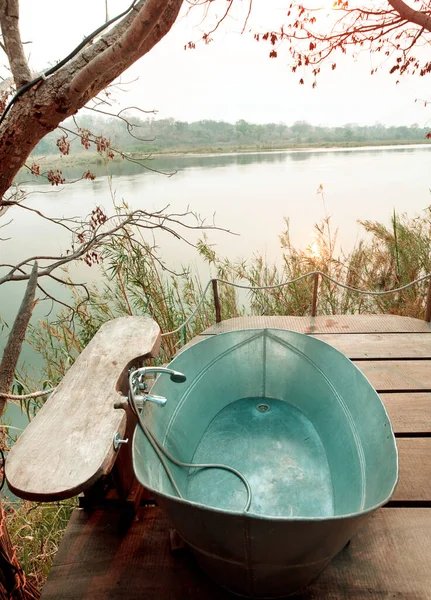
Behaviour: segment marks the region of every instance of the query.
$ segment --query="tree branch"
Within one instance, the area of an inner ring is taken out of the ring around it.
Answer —
[[[143,229],[149,231],[163,230],[192,246],[195,246],[174,228],[178,227],[188,231],[206,229],[217,230],[232,233],[228,230],[214,225],[207,225],[195,214],[190,212],[178,215],[174,214],[166,214],[159,210],[153,213],[142,210],[137,210],[127,214],[118,213],[106,219],[95,228],[88,231],[76,232],[81,244],[66,255],[54,256],[35,256],[22,261],[9,270],[0,280],[0,285],[10,281],[24,281],[29,279],[30,275],[22,272],[21,268],[37,260],[39,264],[43,261],[50,261],[45,265],[39,267],[38,277],[52,276],[53,271],[73,261],[82,260],[88,263],[88,257],[111,238],[118,234],[126,235],[130,227],[135,227],[139,230]],[[196,224],[190,224],[181,219],[189,215],[195,219]],[[114,222],[113,226],[107,230],[108,222]],[[1,269],[10,265],[0,264]],[[85,234],[90,232],[90,238]],[[21,271],[20,275],[16,271]]]
[[[0,24],[3,37],[3,44],[17,88],[26,84],[33,78],[24,52],[19,29],[19,0],[0,0]]]
[[[106,49],[106,39],[103,51],[98,53],[92,52],[93,56],[86,66],[81,69],[72,80],[70,84],[70,92],[81,96],[87,92],[101,76],[106,78],[106,74],[114,72],[114,77],[110,76],[110,80],[114,79],[129,66],[144,54],[155,44],[150,41],[154,34],[159,35],[160,30],[169,30],[172,24],[172,11],[176,16],[183,0],[142,0],[134,8],[136,14],[129,15],[120,23],[114,29],[115,40]]]
[[[421,11],[415,10],[409,6],[402,0],[388,0],[389,3],[394,9],[402,18],[423,28],[430,32],[431,32],[431,16],[426,13]]]

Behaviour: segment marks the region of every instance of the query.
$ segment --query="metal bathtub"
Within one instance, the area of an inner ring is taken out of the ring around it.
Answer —
[[[306,335],[284,330],[267,329],[236,331],[209,337],[183,351],[168,365],[188,376],[185,383],[177,384],[164,377],[158,378],[151,391],[169,398],[165,408],[146,401],[143,411],[145,425],[173,456],[184,462],[203,463],[222,463],[234,467],[246,477],[253,491],[249,510],[244,512],[247,496],[243,482],[231,472],[219,469],[186,469],[168,464],[184,499],[177,496],[157,455],[140,428],[136,428],[133,444],[133,463],[138,480],[153,492],[206,573],[222,586],[239,595],[260,598],[271,598],[287,596],[308,585],[347,543],[360,525],[379,507],[388,501],[394,491],[398,474],[397,452],[392,428],[384,406],[369,382],[349,359],[328,344]]]

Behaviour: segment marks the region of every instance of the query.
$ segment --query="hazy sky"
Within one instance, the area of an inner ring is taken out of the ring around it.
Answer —
[[[240,35],[243,20],[240,14],[225,21],[213,43],[206,46],[201,44],[193,51],[183,51],[184,44],[190,40],[199,40],[203,29],[209,27],[211,17],[200,27],[201,9],[193,9],[189,15],[184,12],[169,34],[153,50],[130,69],[122,78],[124,82],[139,78],[133,84],[125,86],[127,92],[119,96],[121,105],[138,105],[144,108],[156,108],[160,117],[172,117],[183,120],[214,119],[234,122],[241,118],[254,122],[284,122],[288,124],[298,120],[306,120],[314,124],[341,125],[350,122],[365,124],[411,124],[428,125],[431,120],[431,108],[424,108],[415,98],[429,98],[429,77],[405,77],[398,86],[395,77],[383,72],[371,76],[371,56],[364,54],[357,62],[346,56],[338,60],[338,68],[321,76],[316,89],[298,85],[300,76],[291,73],[287,48],[279,47],[277,59],[268,59],[269,46],[254,41],[251,34]],[[63,57],[104,19],[105,0],[76,0],[69,2],[54,0],[21,0],[22,39],[33,43],[26,45],[33,70],[42,69]],[[272,22],[275,27],[282,22],[288,0],[254,0],[253,25],[264,27]],[[110,17],[124,9],[131,0],[109,0]],[[215,10],[224,8],[227,0],[216,0]],[[237,0],[238,7],[244,10],[248,2]]]

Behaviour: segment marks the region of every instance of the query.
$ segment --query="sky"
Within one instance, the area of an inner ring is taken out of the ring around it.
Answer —
[[[117,94],[118,107],[136,105],[146,109],[156,109],[159,117],[190,121],[204,119],[224,120],[234,122],[241,118],[254,123],[281,122],[289,124],[302,119],[316,125],[336,126],[348,123],[398,125],[418,124],[424,127],[431,123],[431,109],[414,100],[431,98],[428,77],[404,77],[397,86],[395,77],[383,71],[371,76],[372,56],[365,54],[355,61],[349,56],[338,58],[336,70],[322,74],[315,89],[309,85],[299,86],[300,75],[292,74],[287,49],[280,46],[277,59],[268,59],[269,46],[256,42],[251,34],[240,35],[247,1],[237,0],[237,7],[243,11],[226,20],[216,33],[214,42],[208,45],[198,44],[195,50],[184,51],[184,46],[189,40],[197,41],[215,18],[210,16],[200,25],[202,9],[183,10],[176,24],[163,40],[122,76],[122,92]],[[105,19],[105,0],[75,0],[71,3],[57,0],[21,0],[21,25],[23,41],[32,42],[25,45],[32,68],[36,71],[46,68],[65,55]],[[281,24],[289,0],[253,0],[252,25],[256,28]],[[113,16],[129,5],[130,0],[108,0],[109,16]],[[214,11],[225,8],[225,0],[216,0]]]

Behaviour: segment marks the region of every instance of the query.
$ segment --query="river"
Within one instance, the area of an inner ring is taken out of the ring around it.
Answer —
[[[239,235],[209,234],[219,253],[231,257],[249,257],[254,251],[263,252],[271,261],[280,255],[279,234],[283,228],[283,217],[290,218],[293,243],[306,247],[313,240],[313,225],[326,215],[321,195],[316,193],[322,184],[325,196],[326,212],[331,215],[332,225],[339,228],[340,245],[350,250],[361,231],[357,221],[363,219],[389,221],[393,210],[417,214],[430,204],[430,146],[408,147],[397,147],[299,151],[225,155],[164,157],[148,162],[149,166],[167,172],[179,171],[170,178],[153,172],[144,172],[136,165],[125,162],[119,165],[111,165],[112,185],[117,203],[123,199],[131,206],[152,211],[168,205],[173,212],[183,212],[189,207],[211,223],[214,213],[217,225],[230,229]],[[95,182],[83,181],[59,189],[46,185],[27,185],[32,195],[29,205],[49,214],[69,216],[88,213],[99,203],[109,212],[113,203],[105,169],[101,167]],[[67,233],[29,213],[13,214],[14,222],[1,233],[12,238],[2,244],[1,255],[11,262],[42,251],[57,252],[68,245]],[[194,250],[169,238],[160,241],[164,258],[172,264],[192,261],[195,257]],[[86,168],[80,167],[70,172],[70,177],[78,177]],[[86,269],[81,273],[85,278],[91,274]]]
[[[249,257],[255,252],[263,253],[270,261],[277,261],[281,255],[279,238],[285,217],[289,218],[293,243],[306,248],[313,240],[313,225],[326,215],[330,215],[333,229],[339,228],[339,244],[346,250],[351,250],[362,231],[357,220],[379,220],[388,223],[394,210],[416,216],[430,204],[430,174],[431,148],[427,145],[324,150],[311,150],[196,156],[168,156],[154,159],[148,163],[151,168],[177,174],[170,177],[142,169],[128,161],[109,166],[110,178],[104,165],[96,167],[97,177],[95,181],[83,181],[57,188],[34,181],[22,186],[30,193],[28,205],[49,215],[68,216],[87,214],[97,205],[102,205],[108,213],[112,212],[113,196],[117,204],[124,200],[132,207],[154,211],[169,205],[168,211],[178,213],[190,210],[198,213],[211,224],[214,214],[216,224],[239,235],[210,231],[209,239],[219,254],[230,258]],[[11,209],[2,220],[12,222],[1,230],[1,238],[10,238],[0,244],[0,263],[14,263],[31,255],[57,253],[70,247],[67,232],[23,209]],[[207,266],[197,260],[196,250],[170,236],[162,235],[158,239],[162,255],[168,265],[175,267],[195,263],[205,281],[211,276]],[[0,288],[0,314],[9,324],[14,317],[23,292],[23,285],[7,284]],[[95,280],[98,272],[81,263],[74,270],[74,276],[81,281]],[[37,369],[39,364],[37,355],[26,346],[23,357]],[[86,166],[62,169],[68,178],[79,178]],[[50,307],[39,305],[34,317],[41,318]],[[0,337],[0,350],[4,345],[5,329]],[[317,191],[321,185],[324,192],[324,201]],[[190,233],[189,240],[196,241],[197,235]]]

